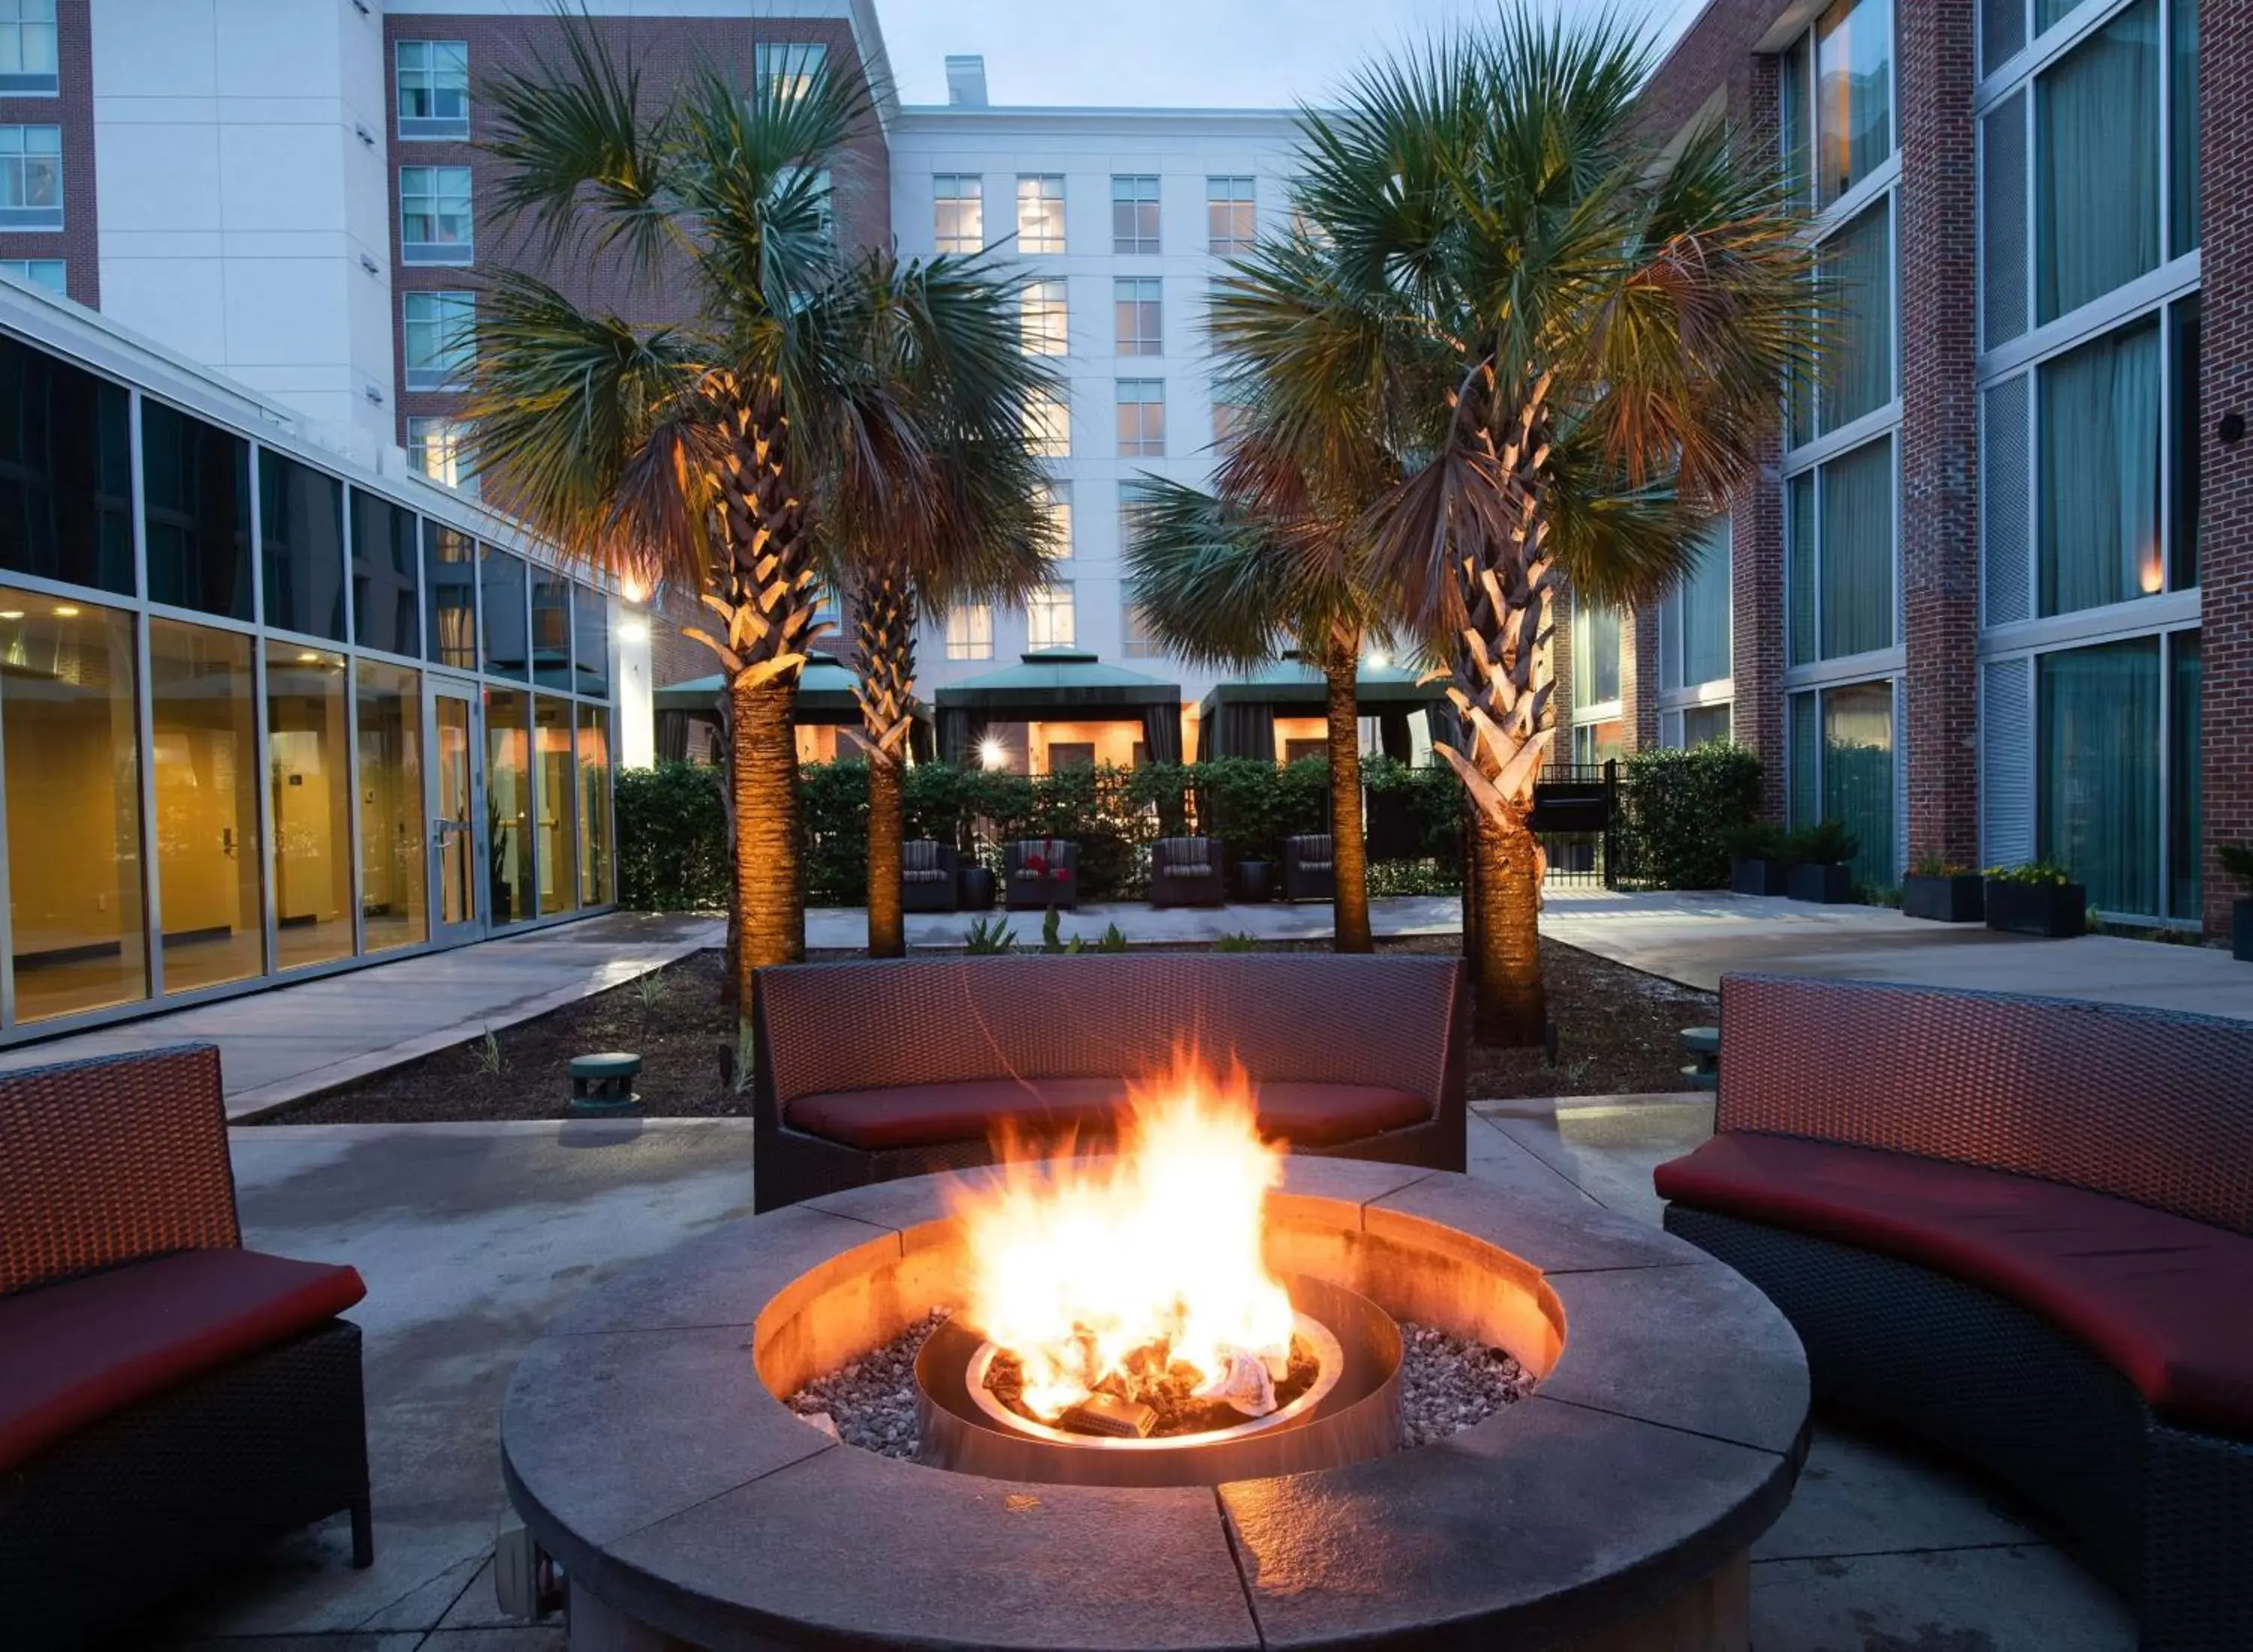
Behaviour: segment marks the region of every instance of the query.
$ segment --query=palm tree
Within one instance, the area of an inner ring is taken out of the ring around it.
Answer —
[[[834,74],[743,82],[711,63],[692,66],[662,102],[644,97],[638,68],[615,57],[583,19],[571,22],[562,63],[502,73],[488,87],[497,132],[486,148],[503,165],[497,215],[559,269],[619,274],[635,302],[669,320],[616,314],[528,274],[496,275],[481,295],[471,396],[479,464],[507,505],[567,550],[601,566],[666,576],[697,590],[715,623],[692,634],[712,648],[724,672],[735,859],[731,929],[735,990],[746,1003],[752,971],[804,955],[803,892],[793,713],[799,675],[821,628],[824,524],[910,519],[961,435],[952,397],[934,415],[927,374],[912,385],[890,373],[896,356],[870,354],[868,329],[889,267],[841,250],[833,227],[833,178],[849,194],[853,138],[870,112],[868,88]],[[924,314],[899,326],[929,345],[960,317],[934,297],[975,283],[965,271],[895,283]]]
[[[904,956],[902,778],[911,724],[918,621],[941,618],[954,603],[1018,603],[1048,577],[1051,520],[1038,499],[1045,472],[1026,437],[1025,406],[1050,380],[1022,350],[1017,282],[1000,279],[980,261],[945,257],[903,265],[882,253],[870,256],[848,291],[856,311],[844,328],[862,378],[890,387],[922,438],[917,452],[900,454],[866,486],[847,490],[818,530],[824,558],[845,602],[869,782],[868,925],[871,956]]]
[[[1471,875],[1479,911],[1470,950],[1482,1040],[1538,1043],[1547,1023],[1537,928],[1542,857],[1526,821],[1554,733],[1554,601],[1568,584],[1587,599],[1629,605],[1654,600],[1694,558],[1697,529],[1759,471],[1789,377],[1804,373],[1819,310],[1811,252],[1777,174],[1713,125],[1674,147],[1637,125],[1636,93],[1652,61],[1644,41],[1615,21],[1552,22],[1521,6],[1488,34],[1455,38],[1361,72],[1336,110],[1302,115],[1297,237],[1248,261],[1217,296],[1212,328],[1219,350],[1259,386],[1254,441],[1240,446],[1223,490],[1252,499],[1289,494],[1306,473],[1352,476],[1371,503],[1360,522],[1377,579],[1405,631],[1433,639],[1465,732],[1440,748],[1475,805]]]
[[[1301,659],[1321,670],[1324,679],[1335,890],[1333,903],[1336,951],[1357,953],[1371,951],[1362,808],[1357,688],[1360,659],[1366,640],[1385,636],[1381,602],[1350,515],[1322,512],[1302,494],[1291,518],[1175,482],[1149,477],[1126,555],[1131,599],[1153,633],[1191,663],[1228,669],[1248,668],[1273,659],[1279,637],[1289,638]]]

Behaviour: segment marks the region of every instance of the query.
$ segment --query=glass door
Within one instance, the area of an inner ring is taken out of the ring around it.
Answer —
[[[478,891],[483,812],[479,799],[483,791],[478,701],[476,690],[435,683],[431,691],[433,775],[432,854],[436,861],[432,884],[434,911],[433,938],[441,942],[470,938],[481,931],[482,910]]]

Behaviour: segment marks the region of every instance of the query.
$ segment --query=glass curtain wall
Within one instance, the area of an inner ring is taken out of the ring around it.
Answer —
[[[2161,157],[2159,0],[2138,0],[2040,78],[2037,87],[2037,292],[2039,320],[2048,322],[2157,267],[2160,260]]]
[[[602,708],[582,705],[578,708],[577,761],[580,789],[579,898],[583,905],[606,904],[611,898],[610,809],[611,764],[609,713]]]
[[[1679,629],[1678,681],[1672,686],[1686,687],[1727,680],[1732,676],[1732,625],[1731,551],[1726,521],[1705,536],[1696,564],[1678,588],[1676,602]]]
[[[498,925],[522,921],[533,916],[534,819],[530,742],[529,694],[517,691],[489,688],[485,693],[486,737],[487,909],[491,923]]]
[[[361,822],[361,911],[366,949],[371,952],[417,944],[428,938],[427,869],[422,726],[422,679],[420,672],[373,660],[361,660],[355,666],[355,702]]]
[[[351,776],[345,657],[340,654],[271,639],[265,644],[272,867],[278,970],[348,958],[355,950],[352,891]]]
[[[255,977],[265,969],[262,882],[259,845],[256,701],[251,638],[241,633],[159,618],[151,620],[150,643],[157,854],[163,935],[163,986],[168,995]]]
[[[1898,874],[1895,826],[1898,794],[1894,749],[1894,688],[1889,680],[1797,694],[1789,696],[1788,812],[1792,826],[1803,829],[1829,819],[1840,823],[1856,840],[1857,854],[1850,863],[1857,882],[1875,886],[1891,886]]]
[[[574,715],[571,703],[544,695],[535,699],[533,749],[536,819],[535,866],[539,915],[571,910],[577,903],[577,880],[575,852],[576,798],[574,774]]]
[[[134,589],[129,394],[123,388],[0,337],[0,570],[128,594]]]
[[[12,982],[16,1020],[21,1024],[129,1002],[148,996],[136,652],[130,613],[0,587],[0,750],[4,750]]]
[[[2159,326],[2156,317],[2045,362],[2039,373],[2041,498],[2039,569],[2040,613],[2051,615],[2126,601],[2163,590],[2166,582],[2161,537],[2161,407]]]
[[[426,523],[424,537],[424,577],[428,659],[434,664],[464,672],[475,670],[478,665],[476,545],[468,534],[433,523]]]
[[[2087,888],[2090,904],[2105,910],[2155,914],[2159,909],[2161,791],[2161,644],[2156,636],[2042,656],[2037,672],[2039,854],[2064,867]]]

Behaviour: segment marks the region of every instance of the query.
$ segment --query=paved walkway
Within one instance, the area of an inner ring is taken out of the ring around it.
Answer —
[[[722,925],[715,918],[619,913],[415,957],[0,1052],[0,1070],[201,1040],[220,1046],[229,1118],[243,1119],[607,990],[701,949],[722,944]]]
[[[369,1298],[352,1315],[364,1327],[378,1561],[367,1572],[350,1571],[343,1519],[293,1537],[126,1639],[129,1645],[234,1652],[562,1652],[560,1628],[502,1627],[487,1560],[506,1507],[494,1434],[499,1407],[513,1365],[543,1326],[599,1279],[750,1209],[751,1141],[748,1120],[655,1120],[632,1123],[335,1126],[234,1131],[234,1153],[248,1242],[277,1253],[353,1263],[367,1279]],[[1793,1503],[1753,1551],[1753,1641],[1773,1652],[2131,1652],[2136,1635],[2118,1601],[2051,1544],[2005,1495],[1895,1441],[1824,1420]],[[1649,1169],[1706,1136],[1711,1105],[1690,1097],[1487,1104],[1471,1121],[1471,1173],[1530,1204],[1593,1202],[1655,1221]]]

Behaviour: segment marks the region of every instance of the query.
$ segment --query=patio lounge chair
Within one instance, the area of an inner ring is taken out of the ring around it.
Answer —
[[[1159,838],[1151,847],[1150,903],[1154,907],[1224,904],[1225,900],[1224,875],[1224,846],[1220,839],[1200,837]]]
[[[903,845],[903,910],[910,912],[952,912],[958,904],[958,854],[952,846],[932,840],[910,840]]]
[[[1845,982],[1738,976],[1723,980],[1716,1136],[1656,1173],[1667,1225],[1760,1285],[1798,1328],[1817,1398],[1903,1426],[1984,1467],[2061,1522],[2094,1568],[2132,1603],[2152,1652],[2218,1652],[2253,1642],[2253,1023],[2053,999]]]
[[[1300,1152],[1461,1170],[1466,1162],[1465,1046],[1468,1012],[1459,958],[1257,953],[981,957],[804,965],[761,970],[754,986],[754,1203],[762,1211],[863,1183],[993,1162],[992,1135],[1005,1124],[1022,1138],[1099,1144],[1126,1100],[1126,1083],[1168,1071],[1179,1047],[1193,1045],[1211,1062],[1239,1061],[1254,1087],[1262,1131]]]
[[[1283,852],[1284,875],[1284,897],[1287,902],[1335,899],[1336,890],[1332,837],[1327,833],[1290,836],[1285,840]]]
[[[1076,844],[1065,840],[1023,840],[1006,845],[1004,854],[1004,893],[1006,908],[1012,910],[1075,908],[1079,904]]]
[[[0,1617],[10,1648],[76,1647],[99,1640],[206,1572],[298,1527],[349,1510],[356,1568],[373,1560],[359,1328],[338,1315],[365,1294],[353,1268],[287,1259],[242,1249],[216,1049],[197,1044],[0,1074]]]

